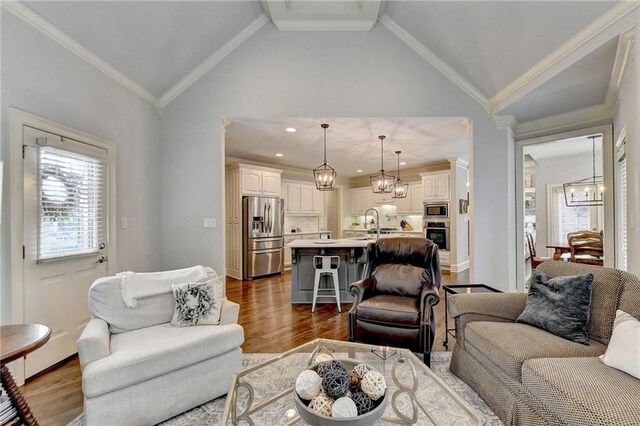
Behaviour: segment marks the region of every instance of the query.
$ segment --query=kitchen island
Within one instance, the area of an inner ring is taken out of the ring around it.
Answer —
[[[315,272],[313,256],[339,256],[341,261],[338,270],[341,303],[353,302],[353,297],[348,293],[348,288],[351,283],[360,279],[366,262],[366,247],[370,241],[375,241],[375,237],[371,238],[364,237],[353,239],[316,239],[312,240],[300,239],[294,241],[287,245],[291,250],[292,254],[291,263],[292,278],[291,285],[291,303],[312,303]],[[334,289],[329,277],[322,277],[320,284],[320,289],[325,288]],[[317,303],[335,303],[335,299],[329,298],[318,298]]]

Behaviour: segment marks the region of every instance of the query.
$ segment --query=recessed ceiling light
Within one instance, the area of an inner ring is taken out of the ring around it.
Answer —
[[[297,129],[293,127],[287,127],[285,130],[290,133],[292,133],[296,132]]]
[[[285,156],[281,153],[276,153],[275,156],[278,157],[282,157]]]
[[[359,169],[355,172],[360,173],[364,172],[363,171],[362,169]]]
[[[400,165],[406,165],[406,162],[400,162]]]

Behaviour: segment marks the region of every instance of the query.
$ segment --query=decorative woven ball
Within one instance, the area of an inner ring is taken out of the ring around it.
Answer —
[[[367,413],[374,408],[374,402],[365,394],[361,391],[356,391],[352,394],[351,398],[355,404],[357,409],[358,415],[362,415]]]
[[[311,400],[318,395],[321,391],[322,378],[313,370],[306,370],[299,374],[296,380],[295,387],[297,394],[303,399],[307,400]]]
[[[317,368],[317,372],[320,376],[324,378],[326,374],[332,373],[336,371],[340,371],[345,372],[344,366],[340,362],[335,360],[326,361],[319,364]]]
[[[349,390],[349,379],[345,371],[336,369],[336,370],[329,372],[325,373],[322,380],[322,387],[325,393],[330,397],[335,400],[345,396]]]
[[[356,373],[352,371],[348,373],[349,382],[351,390],[352,389],[358,388],[360,386],[361,378],[361,377],[356,374]]]
[[[387,386],[386,381],[383,375],[379,372],[375,370],[369,370],[364,376],[361,382],[361,390],[374,401],[384,396]]]
[[[310,401],[308,408],[313,411],[319,414],[326,416],[332,416],[332,410],[333,400],[328,396],[324,393],[320,393]]]
[[[358,376],[361,378],[365,377],[364,376],[370,369],[367,365],[363,364],[359,364],[355,366],[352,371]]]
[[[332,406],[332,417],[341,418],[350,418],[358,416],[358,411],[354,401],[347,397],[341,397],[334,402]]]
[[[314,360],[314,363],[321,363],[333,360],[333,358],[330,354],[324,353],[320,353],[318,354],[317,354]]]

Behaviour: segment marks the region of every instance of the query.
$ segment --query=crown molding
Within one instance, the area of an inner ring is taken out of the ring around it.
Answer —
[[[5,0],[0,1],[1,5],[4,9],[39,31],[86,62],[105,74],[121,85],[129,90],[155,107],[160,109],[160,101],[150,92],[118,70],[70,36],[31,9],[20,0]]]
[[[177,83],[163,94],[160,98],[160,104],[162,108],[164,107],[208,72],[212,69],[223,59],[261,28],[271,19],[263,14],[255,20],[215,52],[200,65],[190,72]]]
[[[613,68],[609,85],[604,104],[608,106],[613,110],[615,108],[622,83],[625,76],[633,59],[634,55],[635,39],[636,29],[634,28],[624,33],[620,34]]]
[[[514,130],[518,127],[519,123],[515,116],[511,115],[494,115],[493,118],[497,128],[508,128]]]
[[[376,22],[365,22],[353,20],[281,20],[277,22],[273,21],[279,31],[370,31],[375,23]]]
[[[564,70],[618,34],[627,30],[635,24],[635,17],[628,15],[640,6],[640,2],[632,1],[620,1],[589,25],[502,89],[490,99],[490,108],[492,112],[497,112],[507,107]]]
[[[521,123],[516,127],[515,132],[516,138],[520,140],[538,136],[542,133],[550,133],[562,131],[571,126],[578,126],[595,125],[600,124],[604,121],[611,120],[614,113],[614,108],[606,104],[602,104],[552,116]]]
[[[385,14],[379,18],[379,22],[389,30],[444,75],[482,106],[485,110],[489,111],[490,107],[489,98],[475,86],[463,77],[454,69],[445,62],[423,44],[412,36],[388,16]]]

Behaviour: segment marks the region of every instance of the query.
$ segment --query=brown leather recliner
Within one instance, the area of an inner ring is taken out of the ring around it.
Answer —
[[[349,290],[354,297],[353,305],[349,313],[349,340],[367,343],[408,348],[413,351],[424,354],[425,363],[430,366],[430,354],[435,332],[435,320],[432,308],[439,302],[439,290],[441,282],[441,271],[437,244],[424,238],[383,238],[368,245],[367,252],[368,259],[364,270],[363,279],[350,285]]]

